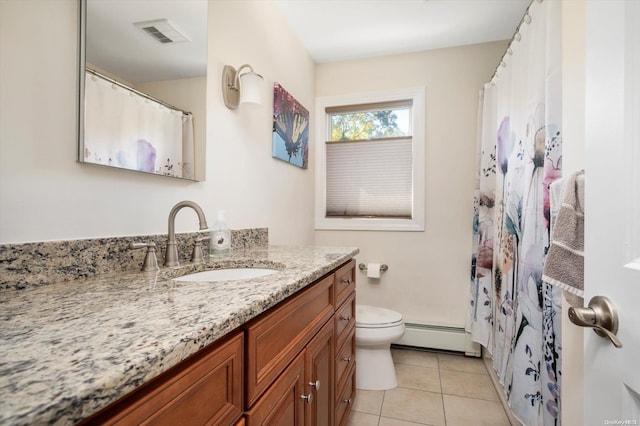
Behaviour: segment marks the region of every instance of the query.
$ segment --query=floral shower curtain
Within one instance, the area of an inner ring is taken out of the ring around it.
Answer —
[[[556,287],[542,281],[542,272],[550,241],[550,219],[549,184],[561,176],[561,52],[560,1],[534,0],[492,81],[485,85],[481,98],[480,129],[478,140],[477,175],[478,179],[474,203],[474,232],[470,303],[467,329],[475,340],[484,346],[492,355],[494,369],[502,385],[512,412],[526,425],[560,425],[561,324],[561,293]]]

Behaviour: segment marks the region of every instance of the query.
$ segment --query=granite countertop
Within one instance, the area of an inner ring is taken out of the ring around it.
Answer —
[[[94,278],[0,293],[0,424],[73,424],[97,411],[198,351],[342,264],[359,252],[356,248],[332,247],[300,247],[270,246],[265,248],[235,252],[229,255],[212,257],[205,265],[184,265],[151,273],[106,274]],[[201,270],[227,267],[271,267],[279,270],[276,274],[249,280],[208,283],[172,281],[174,277]]]

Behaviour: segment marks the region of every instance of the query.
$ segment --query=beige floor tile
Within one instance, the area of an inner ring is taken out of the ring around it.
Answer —
[[[483,361],[481,358],[466,357],[462,355],[444,354],[438,354],[439,369],[443,369],[474,373],[481,374],[488,374]]]
[[[437,353],[414,350],[410,350],[395,348],[391,350],[394,363],[398,363],[416,365],[425,367],[438,368]]]
[[[411,422],[383,417],[381,417],[378,425],[381,426],[415,426],[424,425],[424,423],[419,423]]]
[[[379,416],[370,414],[363,413],[352,411],[347,422],[347,426],[378,426]]]
[[[414,365],[402,364],[395,364],[396,372],[399,386],[403,388],[408,388],[433,392],[441,393],[439,370],[435,368],[422,367]]]
[[[449,395],[443,395],[446,422],[447,426],[465,426],[469,425],[480,426],[509,426],[510,423],[504,411],[502,406],[499,402],[468,398]]]
[[[354,403],[353,410],[358,412],[372,414],[379,416],[381,412],[384,395],[384,391],[374,391],[357,389]]]
[[[393,390],[385,391],[385,395],[382,410],[382,416],[389,418],[437,426],[445,426],[444,414],[441,394],[410,389],[397,388]]]
[[[487,374],[479,374],[440,369],[440,374],[442,390],[442,394],[454,395],[480,399],[498,401],[498,397],[491,381]]]

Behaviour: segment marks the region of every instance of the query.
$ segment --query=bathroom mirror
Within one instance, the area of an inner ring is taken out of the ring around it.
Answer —
[[[78,161],[189,180],[204,180],[206,115],[207,20],[208,0],[79,0],[80,14],[80,89]]]

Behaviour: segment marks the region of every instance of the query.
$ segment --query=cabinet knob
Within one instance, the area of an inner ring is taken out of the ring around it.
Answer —
[[[306,400],[306,401],[308,404],[312,404],[313,398],[312,392],[307,395],[300,395],[301,399]]]
[[[349,321],[351,320],[351,316],[349,315],[346,316],[342,315],[341,314],[340,319],[344,321]]]
[[[348,285],[349,285],[353,282],[351,278],[347,278],[349,279],[342,279],[342,282]]]
[[[342,401],[348,405],[352,404],[352,400],[350,398],[349,399],[345,399]]]
[[[315,382],[309,382],[309,385],[315,388],[316,391],[319,391],[320,389],[320,380],[316,380]]]
[[[350,356],[348,357],[343,357],[342,360],[348,363],[352,361],[352,357]]]

